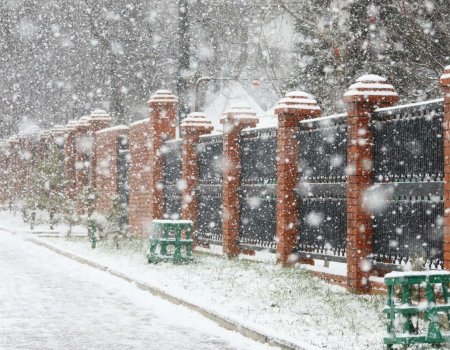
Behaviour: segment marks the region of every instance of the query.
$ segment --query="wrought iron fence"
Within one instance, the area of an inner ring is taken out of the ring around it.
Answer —
[[[276,128],[266,128],[264,129],[254,129],[244,130],[241,134],[240,142],[241,152],[241,184],[239,192],[240,206],[240,246],[255,249],[273,249],[276,245],[275,241],[276,231],[276,186],[277,174],[276,169],[277,165],[276,158]]]
[[[241,185],[268,184],[272,184],[276,183],[277,177],[276,166],[277,168],[276,155],[276,128],[267,128],[263,129],[258,129],[244,130],[241,135],[240,143],[241,149]]]
[[[423,257],[431,267],[442,266],[443,212],[443,106],[443,99],[422,103],[377,110],[374,114],[372,126],[374,134],[374,182],[378,184],[381,194],[377,200],[382,201],[374,215],[374,258],[380,264],[403,264]],[[384,196],[387,187],[391,187],[389,199]]]
[[[222,185],[222,168],[223,146],[223,135],[209,135],[201,138],[198,144],[199,164],[199,180],[202,185]]]
[[[297,137],[300,147],[299,159],[300,163],[302,177],[302,181],[315,183],[322,182],[329,183],[344,182],[346,177],[345,171],[346,165],[346,151],[347,142],[346,135],[345,114],[342,114],[324,118],[318,118],[302,122]]]
[[[346,192],[347,140],[345,119],[346,115],[342,114],[333,116],[308,120],[301,123],[297,136],[299,144],[299,157],[301,176],[301,180],[298,188],[300,232],[297,243],[297,252],[301,255],[339,261],[345,260],[346,238]]]
[[[181,215],[181,198],[182,182],[181,184],[182,176],[182,144],[181,140],[172,140],[165,143],[163,147],[163,161],[164,183],[164,195],[165,199],[164,204],[164,217],[172,219],[179,219]]]
[[[222,190],[221,186],[202,186],[198,192],[198,226],[197,239],[206,243],[222,244]]]
[[[335,257],[345,256],[346,250],[346,202],[345,198],[326,198],[314,197],[312,198],[302,198],[300,210],[301,219],[300,224],[300,235],[298,241],[298,250],[309,255],[317,255],[329,256],[327,260],[343,260]]]
[[[130,164],[130,156],[128,148],[128,138],[125,136],[119,136],[118,151],[118,190],[119,202],[125,210],[122,210],[121,213],[122,214],[119,218],[119,224],[121,228],[125,228],[128,223],[128,215],[129,193],[129,184],[128,179]]]
[[[208,243],[222,244],[222,166],[223,144],[223,135],[209,135],[201,137],[198,145],[199,167],[199,181],[200,183],[198,191],[198,227],[197,238],[201,241]]]
[[[273,185],[256,185],[252,186],[241,186],[239,193],[240,201],[240,245],[254,249],[274,249],[276,246],[275,236],[276,238],[276,187]]]
[[[374,172],[375,180],[379,182],[407,182],[442,181],[443,175],[443,100],[434,100],[426,103],[380,109],[373,114],[374,147]]]
[[[407,198],[386,201],[384,210],[374,215],[374,231],[373,252],[375,261],[386,264],[404,264],[422,258],[426,259],[423,264],[428,263],[429,267],[442,267],[443,253],[442,255],[443,237],[443,202],[438,198],[409,197]]]

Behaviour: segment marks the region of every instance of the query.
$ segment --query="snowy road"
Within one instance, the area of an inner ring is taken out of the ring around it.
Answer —
[[[147,349],[216,349],[274,349],[274,348],[254,342],[238,334],[225,330],[209,320],[186,308],[172,304],[139,289],[129,283],[106,273],[78,263],[26,241],[21,237],[0,231],[0,350],[19,349],[78,349]]]

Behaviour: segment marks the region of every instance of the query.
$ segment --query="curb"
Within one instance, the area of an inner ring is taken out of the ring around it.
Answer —
[[[28,241],[40,246],[44,247],[56,253],[81,263],[109,273],[128,282],[133,283],[140,289],[150,292],[150,293],[174,304],[185,306],[191,310],[196,312],[213,321],[220,326],[228,330],[236,332],[255,341],[266,344],[286,350],[306,350],[314,348],[313,346],[306,348],[278,338],[271,337],[251,329],[236,322],[225,318],[196,305],[178,298],[150,285],[135,280],[129,276],[105,266],[55,247],[47,243],[34,238],[29,238]]]

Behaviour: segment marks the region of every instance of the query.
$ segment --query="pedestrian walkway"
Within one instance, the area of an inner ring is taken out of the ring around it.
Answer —
[[[275,349],[269,346],[257,343],[235,333],[225,330],[209,320],[186,308],[172,304],[139,289],[129,283],[108,274],[78,263],[5,232],[0,231],[0,350],[87,349],[147,349],[226,349]]]

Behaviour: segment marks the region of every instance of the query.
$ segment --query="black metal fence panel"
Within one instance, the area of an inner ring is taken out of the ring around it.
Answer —
[[[164,196],[165,200],[164,205],[164,218],[173,220],[177,220],[181,218],[181,195],[180,191],[177,186],[169,185],[164,186]]]
[[[197,236],[199,240],[208,243],[222,244],[222,170],[223,148],[223,135],[208,135],[200,138],[197,150],[199,158],[199,179],[200,185],[198,191],[198,227]]]
[[[181,140],[167,141],[163,147],[163,153],[164,191],[165,202],[164,213],[164,218],[175,219],[179,219],[181,215],[181,200],[182,182],[181,184],[182,176],[182,144]]]
[[[426,259],[432,268],[442,265],[443,209],[442,197],[443,193],[443,103],[441,99],[417,104],[380,109],[374,113],[372,124],[374,135],[374,182],[378,184],[381,195],[376,199],[382,203],[374,213],[374,227],[373,231],[374,257],[378,263],[401,264],[412,262],[417,258]],[[390,198],[384,198],[383,192],[387,186],[391,188],[392,192]]]
[[[258,186],[241,186],[239,193],[240,199],[240,246],[248,246],[255,249],[276,248],[276,186],[260,185]]]
[[[302,181],[309,182],[344,182],[346,177],[345,170],[346,170],[347,140],[346,134],[345,115],[337,115],[325,118],[319,118],[302,122],[297,137],[300,147],[300,151],[299,158],[302,177]]]
[[[420,104],[403,107],[381,109],[374,113],[373,119],[374,141],[374,169],[375,181],[384,182],[398,182],[441,181],[443,177],[443,104],[441,100]]]
[[[241,149],[241,185],[266,184],[275,184],[277,179],[276,144],[276,128],[266,128],[264,129],[256,129],[244,130],[241,135],[240,143]]]
[[[200,186],[198,193],[198,227],[197,238],[201,241],[211,243],[222,244],[222,186]]]
[[[406,198],[387,201],[383,211],[375,214],[374,225],[374,232],[373,251],[376,261],[384,263],[395,264],[403,264],[409,262],[413,263],[416,258],[425,258],[431,267],[442,267],[443,253],[442,255],[443,241],[443,202],[438,198],[431,199],[415,198]]]
[[[180,140],[166,142],[162,147],[163,157],[164,181],[165,185],[177,185],[182,178],[182,144],[181,140]]]
[[[307,252],[333,256],[345,256],[346,242],[346,200],[342,198],[310,198],[306,197],[301,199],[300,208],[300,234],[298,240],[298,251]]]
[[[239,192],[240,204],[240,245],[254,249],[273,249],[276,245],[275,241],[276,231],[276,202],[275,193],[276,189],[275,185],[277,180],[276,143],[277,138],[276,133],[277,128],[266,128],[262,129],[254,129],[244,130],[241,134],[240,144],[241,150],[241,184]]]
[[[198,145],[199,165],[199,180],[201,184],[208,185],[222,185],[222,170],[223,148],[223,135],[209,135],[201,138]]]
[[[342,114],[323,118],[318,118],[302,122],[297,136],[300,150],[299,156],[301,179],[298,189],[300,232],[297,243],[297,252],[318,257],[322,256],[324,259],[341,261],[345,255],[346,243],[346,177],[347,155],[346,115]]]
[[[123,136],[119,136],[119,148],[118,152],[119,156],[118,159],[118,182],[119,192],[118,190],[120,202],[121,203],[128,205],[129,199],[129,186],[128,179],[130,164],[130,156],[128,148],[128,141],[127,137]]]

